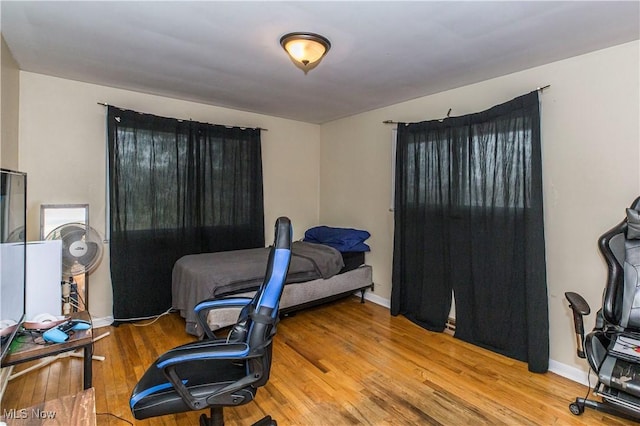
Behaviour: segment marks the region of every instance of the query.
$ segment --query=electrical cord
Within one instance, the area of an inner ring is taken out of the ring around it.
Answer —
[[[42,338],[42,333],[46,330],[28,330],[23,328],[16,336],[16,341],[20,343],[31,343],[43,346],[45,346],[48,344]]]
[[[162,314],[143,317],[133,318],[124,318],[126,319],[115,318],[114,321],[121,322],[132,322],[146,320],[153,320],[143,324],[132,324],[135,326],[142,327],[150,325],[156,322],[159,318],[175,311],[172,307],[161,313]]]
[[[173,308],[171,308],[157,316],[151,321],[146,323],[140,324],[133,323],[132,325],[138,327],[143,327],[148,326],[156,322],[162,317],[172,312]]]
[[[590,366],[587,376],[588,389],[584,399],[587,400],[590,394],[592,389],[591,384],[591,379],[590,381],[592,370]]]
[[[148,326],[158,321],[161,317],[167,315],[175,310],[171,307],[162,313],[158,315],[144,317],[134,318],[127,318],[125,319],[115,318],[114,321],[121,322],[132,322],[144,320],[153,320],[143,324],[137,324],[133,323],[134,326],[141,327]],[[80,303],[71,303],[74,308],[79,309],[81,305],[85,307],[87,306],[86,303],[82,297],[79,292],[75,292],[76,296],[77,296]],[[91,316],[87,309],[87,313]]]

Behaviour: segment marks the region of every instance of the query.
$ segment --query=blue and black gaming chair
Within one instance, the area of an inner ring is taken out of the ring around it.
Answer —
[[[199,418],[202,426],[224,425],[223,407],[243,405],[253,400],[259,387],[267,384],[271,365],[272,342],[278,319],[279,303],[291,259],[292,228],[288,218],[280,217],[275,224],[275,240],[270,252],[265,279],[253,298],[233,297],[207,300],[197,305],[196,310],[200,324],[207,333],[205,340],[186,344],[173,349],[160,356],[146,372],[134,389],[129,402],[134,418],[139,419],[210,408],[210,418],[204,414]],[[236,324],[225,339],[217,339],[206,324],[206,314],[209,310],[230,307],[243,307]],[[277,424],[268,415],[256,424]]]
[[[627,216],[623,221],[600,237],[598,245],[608,267],[607,281],[603,296],[602,308],[596,313],[596,324],[594,330],[585,336],[584,331],[583,316],[590,314],[590,307],[581,295],[573,292],[564,293],[573,312],[574,324],[578,346],[577,355],[582,358],[586,358],[591,368],[596,374],[598,379],[593,389],[595,394],[600,397],[602,401],[578,397],[568,406],[574,415],[581,415],[586,407],[634,420],[640,422],[640,196],[626,210]]]

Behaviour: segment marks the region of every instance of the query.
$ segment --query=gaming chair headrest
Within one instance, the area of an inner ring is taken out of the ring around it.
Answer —
[[[630,208],[626,209],[627,222],[626,227],[624,231],[626,234],[626,238],[632,240],[636,240],[640,239],[640,197],[638,197],[632,204]]]
[[[286,217],[280,217],[276,220],[275,229],[274,245],[276,249],[290,249],[292,242],[292,229],[290,220]]]

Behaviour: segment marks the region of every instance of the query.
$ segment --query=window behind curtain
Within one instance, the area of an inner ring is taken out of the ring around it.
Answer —
[[[167,118],[109,107],[108,114],[110,232],[111,273],[114,301],[114,317],[119,320],[160,314],[171,307],[171,272],[176,260],[187,254],[264,247],[264,221],[260,132],[256,129],[242,129]]]
[[[412,147],[407,147],[405,198],[409,207],[418,207],[423,204],[436,206],[441,205],[479,207],[485,206],[506,208],[510,207],[525,208],[531,195],[531,186],[528,180],[531,176],[531,121],[523,117],[509,117],[483,123],[465,124],[460,128],[449,128],[444,131],[436,131],[422,134],[411,142]]]

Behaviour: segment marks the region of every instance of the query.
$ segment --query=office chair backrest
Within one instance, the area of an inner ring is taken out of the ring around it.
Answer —
[[[260,373],[261,379],[255,386],[262,386],[268,381],[271,363],[272,338],[275,333],[278,320],[279,302],[284,286],[291,256],[292,228],[289,219],[285,217],[281,217],[276,220],[274,244],[269,253],[268,265],[264,281],[256,292],[251,302],[242,310],[236,323],[231,330],[227,338],[228,342],[244,342],[248,344],[250,354],[263,350],[265,355],[249,362],[249,371]]]
[[[283,290],[291,256],[292,228],[289,219],[285,217],[281,217],[276,220],[274,244],[270,249],[265,277],[261,285],[254,295],[251,302],[241,312],[227,339],[235,342],[244,341],[253,322],[252,317],[258,314],[276,319],[281,295]]]
[[[640,264],[640,240],[628,233],[629,228],[628,219],[626,219],[599,238],[599,248],[608,266],[607,284],[604,291],[602,313],[604,318],[607,322],[631,330],[640,330],[640,293],[636,287],[639,277],[637,268]],[[632,204],[630,209],[640,212],[640,196]]]

